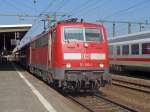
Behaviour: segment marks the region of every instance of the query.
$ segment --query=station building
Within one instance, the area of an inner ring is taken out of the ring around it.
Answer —
[[[3,57],[1,56],[6,56],[11,55],[13,50],[24,36],[28,31],[31,27],[33,25],[31,24],[18,24],[16,25],[0,25],[0,56]]]

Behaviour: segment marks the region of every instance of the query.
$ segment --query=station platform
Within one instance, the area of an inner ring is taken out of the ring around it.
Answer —
[[[2,62],[4,63],[0,63],[0,112],[87,112],[80,107],[72,102],[68,100],[48,85],[47,85],[42,81],[38,79],[18,66],[14,64],[11,62]]]

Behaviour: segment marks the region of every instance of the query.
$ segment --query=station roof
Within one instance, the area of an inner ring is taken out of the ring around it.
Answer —
[[[27,31],[31,28],[32,24],[17,24],[15,25],[0,25],[0,32],[18,32]]]

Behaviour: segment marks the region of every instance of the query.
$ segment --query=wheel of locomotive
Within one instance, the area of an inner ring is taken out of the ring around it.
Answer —
[[[33,69],[30,65],[29,67],[29,71],[32,73],[33,73]]]
[[[47,82],[47,73],[45,71],[41,70],[42,80],[46,82]]]
[[[47,73],[47,83],[52,86],[54,81],[53,82],[52,74],[51,73]]]

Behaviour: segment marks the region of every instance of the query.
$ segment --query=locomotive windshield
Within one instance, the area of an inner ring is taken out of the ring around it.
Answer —
[[[85,33],[86,41],[102,41],[103,37],[102,39],[102,33],[100,33],[100,30],[95,28],[85,28]]]
[[[64,38],[65,40],[78,41],[92,41],[101,42],[103,39],[102,34],[99,29],[95,28],[80,28],[76,27],[78,28],[69,27],[68,28],[64,28]]]
[[[84,40],[83,33],[83,28],[65,28],[64,33],[65,40],[79,40],[83,41]]]

